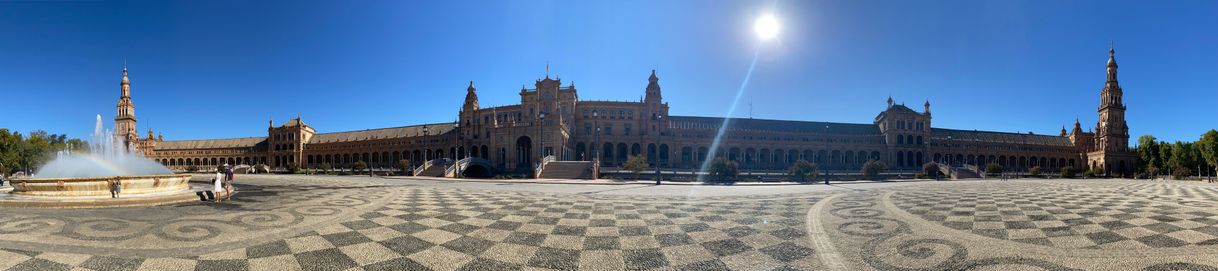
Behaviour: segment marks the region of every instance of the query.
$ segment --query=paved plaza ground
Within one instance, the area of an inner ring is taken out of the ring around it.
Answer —
[[[241,175],[239,193],[232,202],[132,208],[82,209],[7,209],[0,211],[0,269],[13,270],[669,270],[1218,270],[1218,185],[1193,182],[1102,180],[937,181],[778,186],[606,185],[464,182],[424,179],[281,175],[261,176]]]

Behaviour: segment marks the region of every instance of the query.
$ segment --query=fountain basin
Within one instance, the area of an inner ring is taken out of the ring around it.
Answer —
[[[178,192],[190,190],[189,181],[192,175],[186,174],[167,174],[165,175],[117,176],[103,177],[65,178],[24,178],[11,180],[12,194],[28,196],[53,197],[73,197],[110,196],[111,189],[109,182],[113,180],[119,180],[121,184],[121,195],[131,195]]]

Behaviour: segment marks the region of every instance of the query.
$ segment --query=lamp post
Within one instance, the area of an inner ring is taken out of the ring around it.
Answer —
[[[459,120],[454,122],[453,126],[454,140],[453,160],[454,162],[454,176],[460,179],[461,175],[460,172],[458,151],[461,144],[460,139],[460,133],[458,129],[460,125],[459,124]]]
[[[655,156],[656,165],[655,176],[656,174],[655,185],[661,185],[662,176],[661,167],[660,153],[661,153],[660,143],[661,129],[657,129],[655,135],[656,157]],[[663,115],[657,114],[655,118],[657,122],[657,127],[662,127],[662,121]]]
[[[423,141],[425,147],[426,143],[426,138],[429,132],[428,128],[425,124],[422,128],[423,135],[424,137]],[[424,152],[424,161],[420,161],[421,164],[431,159],[431,152],[425,149]]]
[[[539,148],[539,155],[538,166],[542,163],[545,157],[544,142],[544,123],[547,113],[545,112],[539,112],[538,116],[539,118],[538,132]],[[534,173],[539,174],[540,172]]]
[[[824,132],[825,136],[824,143],[824,148],[826,152],[826,154],[829,154],[828,150],[827,152],[828,146],[829,136],[828,131],[829,125],[825,125],[825,129]],[[827,185],[831,184],[830,183],[829,178],[830,180],[831,175],[828,167],[826,167],[826,174],[824,183]]]
[[[598,163],[599,167],[600,149],[600,142],[599,137],[601,132],[601,128],[599,125],[598,116],[598,112],[594,110],[592,115],[593,115],[595,129],[595,133],[594,137],[595,137],[593,149],[593,159],[594,163]]]

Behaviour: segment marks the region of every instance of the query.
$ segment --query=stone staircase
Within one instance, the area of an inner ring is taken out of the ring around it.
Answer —
[[[413,172],[413,176],[443,177],[445,174],[447,169],[447,165],[453,163],[451,159],[444,158],[442,159],[436,159],[428,161],[418,167],[415,168]]]
[[[594,179],[596,175],[595,172],[595,163],[591,161],[551,161],[542,165],[536,178],[543,179]]]
[[[950,176],[954,179],[956,179],[982,178],[982,177],[975,166],[967,165],[961,167],[954,167],[953,174]]]
[[[963,167],[956,167],[943,164],[938,164],[940,173],[944,176],[948,176],[952,179],[959,179],[978,178],[982,177],[977,173],[976,168],[970,165],[966,165]]]

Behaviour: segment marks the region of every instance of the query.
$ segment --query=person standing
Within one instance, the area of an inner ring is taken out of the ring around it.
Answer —
[[[121,192],[121,180],[116,178],[117,179],[110,180],[109,183],[111,186],[111,190],[112,198],[118,198]]]
[[[217,203],[222,202],[223,198],[219,193],[223,190],[227,191],[224,187],[224,177],[223,173],[222,168],[217,168],[213,179],[214,185],[213,189],[213,193],[215,193],[215,200]]]
[[[232,167],[227,164],[224,165],[225,169],[225,185],[226,189],[230,192],[235,190],[232,183],[234,179],[234,175]]]

